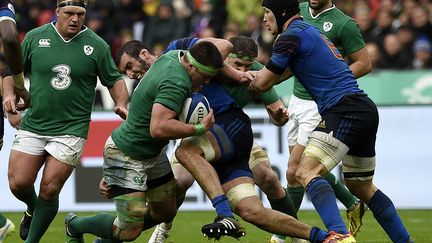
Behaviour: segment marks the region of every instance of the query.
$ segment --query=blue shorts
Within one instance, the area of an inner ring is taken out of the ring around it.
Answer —
[[[376,136],[379,120],[378,112],[375,103],[364,93],[362,94],[345,95],[340,102],[332,108],[322,114],[322,121],[314,130],[328,133],[333,132],[333,136],[349,147],[348,155],[351,155],[361,157],[371,157],[375,156],[375,148]]]
[[[238,177],[247,176],[253,179],[253,175],[249,167],[249,163],[248,163],[253,143],[253,135],[251,127],[251,123],[249,117],[244,113],[242,109],[233,107],[226,111],[216,115],[215,118],[215,126],[210,130],[217,140],[221,153],[221,158],[213,163],[212,164],[219,176],[221,183],[223,184]]]

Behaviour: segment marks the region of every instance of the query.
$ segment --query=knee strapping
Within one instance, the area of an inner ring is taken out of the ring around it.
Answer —
[[[326,167],[328,171],[331,171],[342,159],[349,149],[346,145],[339,140],[327,133],[314,131],[311,135],[308,143],[303,153],[303,156],[308,157],[314,158],[321,163]]]

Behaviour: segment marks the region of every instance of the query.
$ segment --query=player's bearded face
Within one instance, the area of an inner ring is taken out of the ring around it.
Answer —
[[[70,39],[71,38],[81,31],[84,22],[86,10],[84,8],[76,6],[64,6],[66,7],[57,8],[56,12],[58,17],[57,19],[56,26],[61,35],[66,39]]]
[[[316,10],[320,10],[326,5],[327,5],[328,2],[330,2],[330,0],[309,0],[309,5],[311,9]]]

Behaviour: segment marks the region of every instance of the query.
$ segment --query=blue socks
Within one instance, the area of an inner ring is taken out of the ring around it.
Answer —
[[[217,215],[220,216],[234,217],[233,213],[232,212],[227,198],[226,195],[223,194],[216,197],[211,200],[213,206],[215,207]]]
[[[312,227],[309,238],[310,242],[321,242],[325,240],[328,235],[328,233],[324,231],[319,228],[315,227]]]
[[[384,193],[379,190],[374,193],[368,204],[369,209],[371,210],[375,218],[393,242],[400,243],[404,242],[409,242],[410,236],[403,224],[397,213],[393,203]]]
[[[336,201],[335,195],[330,185],[324,178],[320,177],[315,177],[307,184],[306,190],[309,195],[312,202],[316,210],[319,214],[322,220],[329,231],[334,231],[341,234],[347,234],[348,232],[345,223],[340,215],[338,207]]]

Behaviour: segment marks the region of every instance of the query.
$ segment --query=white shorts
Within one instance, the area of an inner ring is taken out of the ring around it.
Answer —
[[[306,146],[309,137],[312,132],[321,121],[321,117],[318,111],[316,103],[312,100],[304,100],[292,95],[289,104],[288,108],[289,112],[289,120],[287,124],[288,129],[288,133],[287,137],[289,146],[293,146],[297,144],[297,143],[303,146]]]
[[[86,139],[79,137],[71,135],[51,136],[45,136],[30,132],[21,130],[18,130],[15,136],[13,143],[12,149],[22,152],[34,155],[44,155],[46,152],[53,156],[56,159],[67,164],[75,166],[77,165],[79,161],[82,154]]]

